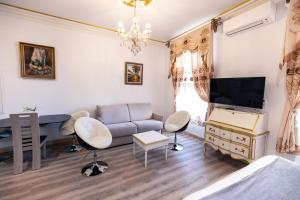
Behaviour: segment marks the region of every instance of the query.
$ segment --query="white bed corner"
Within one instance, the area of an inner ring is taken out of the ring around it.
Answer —
[[[183,199],[186,200],[199,200],[208,196],[223,189],[232,185],[236,183],[249,176],[260,169],[270,164],[280,157],[272,155],[268,155],[261,158],[257,160],[245,167],[231,174],[212,184],[205,188],[193,193]]]

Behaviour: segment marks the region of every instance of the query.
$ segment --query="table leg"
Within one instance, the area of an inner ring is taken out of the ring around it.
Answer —
[[[145,168],[147,168],[147,151],[145,151]]]
[[[166,161],[168,157],[167,152],[168,154],[168,145],[166,145],[165,148],[165,157]]]
[[[135,157],[136,150],[135,147],[136,149],[134,141],[133,143],[133,154]]]

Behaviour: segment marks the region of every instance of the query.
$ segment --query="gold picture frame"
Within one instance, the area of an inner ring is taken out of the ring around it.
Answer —
[[[21,42],[19,43],[20,51],[21,77],[26,78],[48,79],[55,79],[55,51],[54,47],[46,46]]]
[[[125,84],[128,85],[142,85],[143,83],[143,64],[139,63],[127,62],[125,62]]]

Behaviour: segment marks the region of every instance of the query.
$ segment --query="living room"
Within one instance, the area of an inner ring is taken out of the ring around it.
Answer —
[[[166,0],[116,0],[110,1],[92,0],[64,1],[0,0],[0,51],[1,55],[0,64],[0,199],[188,199],[233,199],[242,195],[241,199],[254,199],[260,195],[260,199],[299,199],[300,194],[294,181],[299,177],[299,153],[300,139],[298,131],[298,74],[297,52],[298,30],[297,16],[299,12],[299,0],[217,0],[209,1],[191,0],[187,2]],[[35,127],[28,146],[24,146],[24,134],[29,126]],[[282,190],[265,188],[259,185],[287,184]],[[276,181],[276,168],[289,170],[277,172],[283,177],[285,173],[296,174]],[[247,92],[252,91],[251,95],[242,93],[241,87],[235,91],[237,85],[248,85]],[[230,103],[221,95],[214,99],[214,94],[231,95]],[[23,118],[28,118],[30,123],[25,127],[22,123]],[[251,181],[261,182],[255,187],[247,185]],[[219,83],[232,93],[216,88]],[[248,192],[240,193],[241,187],[249,188]],[[258,196],[250,196],[256,190]]]

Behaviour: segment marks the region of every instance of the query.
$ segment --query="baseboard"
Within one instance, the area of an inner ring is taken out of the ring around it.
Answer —
[[[190,131],[184,131],[187,133],[202,140],[203,140],[205,139],[198,134],[194,133]]]

